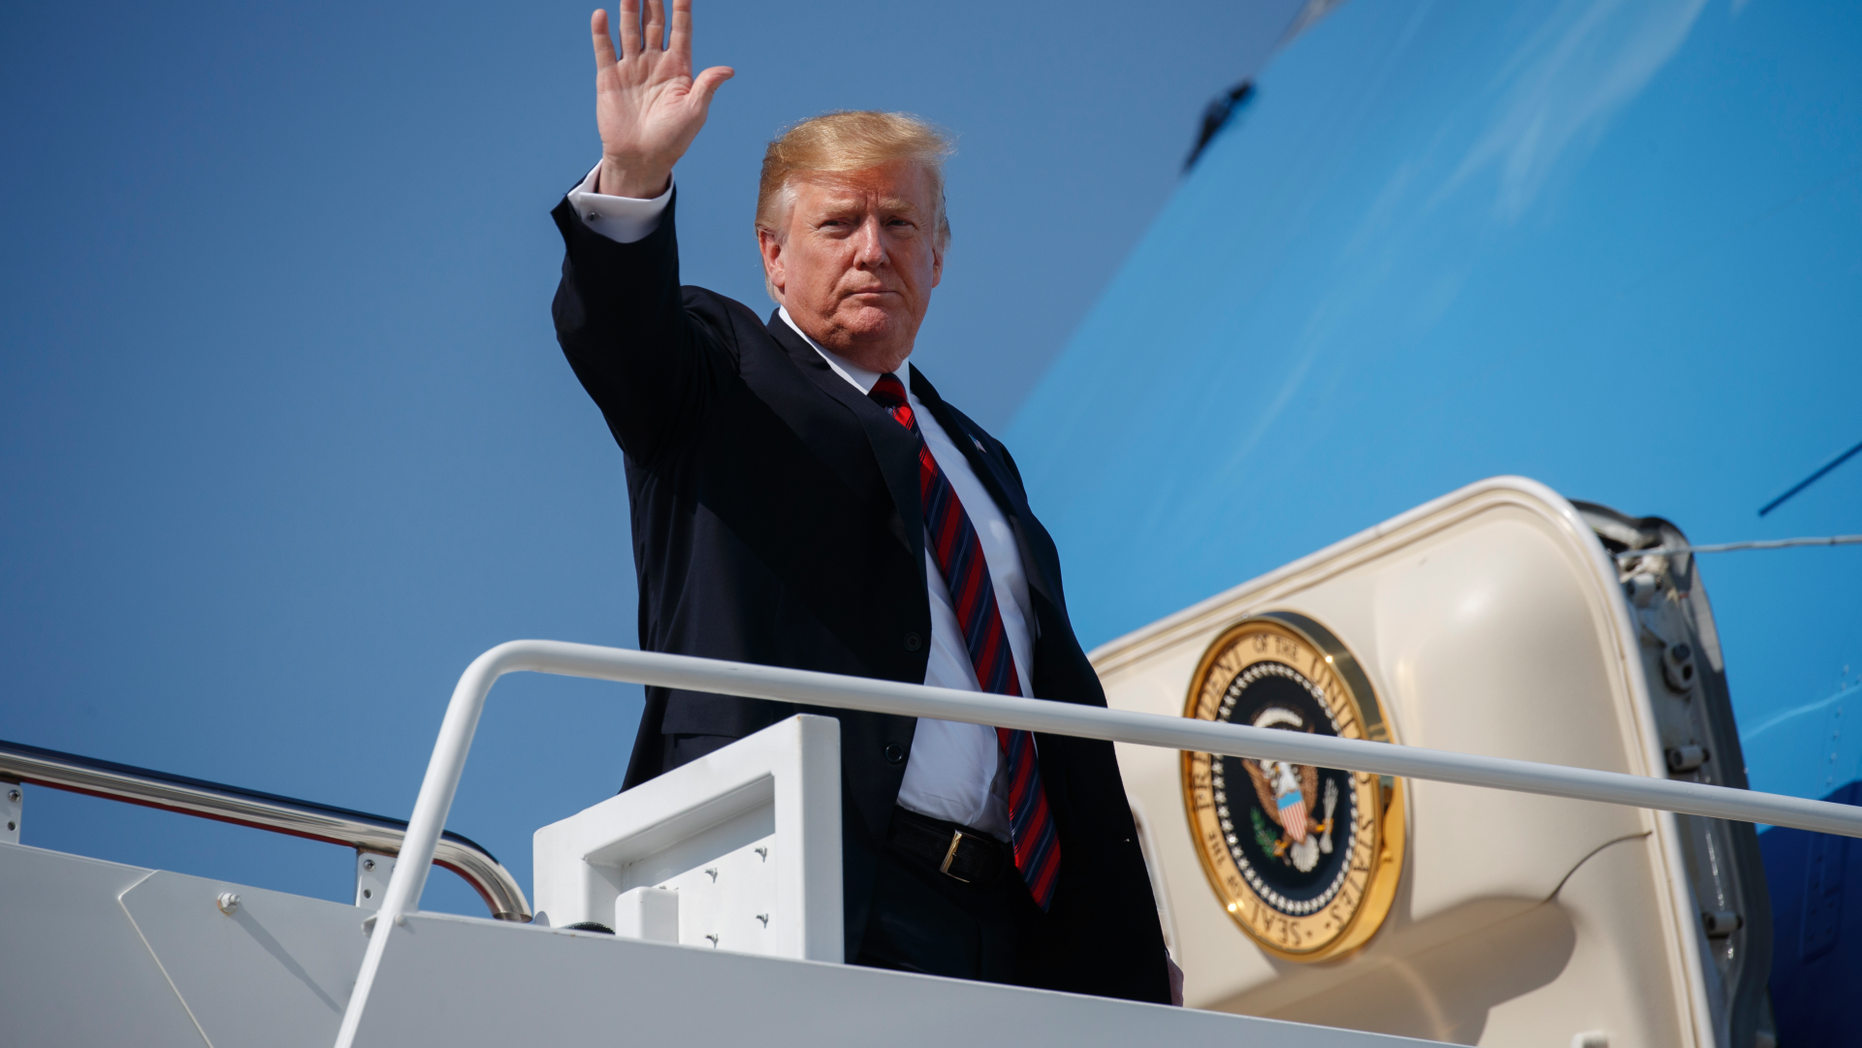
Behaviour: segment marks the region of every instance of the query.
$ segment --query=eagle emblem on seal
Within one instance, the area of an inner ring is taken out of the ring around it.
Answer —
[[[1277,835],[1261,832],[1264,827],[1255,827],[1258,838],[1264,850],[1304,873],[1313,870],[1321,856],[1333,853],[1333,816],[1339,800],[1337,782],[1327,780],[1323,814],[1316,824],[1309,818],[1318,808],[1320,783],[1319,768],[1275,760],[1260,761],[1251,759],[1243,761],[1265,817],[1281,832]],[[1306,730],[1302,717],[1295,711],[1281,707],[1267,707],[1252,720],[1255,727]]]

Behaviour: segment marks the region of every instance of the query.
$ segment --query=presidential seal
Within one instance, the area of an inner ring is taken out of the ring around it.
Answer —
[[[1268,952],[1283,959],[1308,962],[1338,958],[1366,944],[1387,916],[1401,871],[1406,827],[1400,779],[1273,761],[1183,753],[1184,798],[1198,853],[1213,890],[1237,924]],[[1390,742],[1391,737],[1372,688],[1356,661],[1331,633],[1305,616],[1274,611],[1242,621],[1224,632],[1206,651],[1191,682],[1185,716],[1255,727]]]

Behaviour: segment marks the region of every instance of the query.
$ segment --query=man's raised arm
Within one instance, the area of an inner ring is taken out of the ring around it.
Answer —
[[[620,9],[620,51],[617,57],[605,10],[596,10],[590,19],[596,63],[596,114],[603,149],[600,165],[554,214],[568,249],[553,310],[558,338],[580,380],[602,410],[620,444],[640,462],[656,457],[680,419],[693,420],[702,390],[707,346],[698,345],[683,312],[679,290],[677,253],[669,216],[660,217],[669,188],[672,170],[704,124],[712,95],[733,70],[719,66],[691,76],[691,0],[675,0],[669,41],[663,0],[648,0],[643,27],[639,0],[623,0]],[[598,210],[632,212],[630,235],[609,237],[617,222],[597,220],[591,194],[611,205]]]

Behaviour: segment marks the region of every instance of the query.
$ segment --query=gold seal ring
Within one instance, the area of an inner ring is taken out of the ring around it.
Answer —
[[[1374,774],[1184,751],[1182,769],[1185,806],[1198,855],[1211,887],[1232,918],[1265,951],[1286,961],[1311,962],[1340,958],[1366,945],[1388,916],[1402,871],[1407,833],[1402,780]],[[1307,617],[1289,612],[1271,612],[1247,618],[1224,631],[1204,653],[1190,684],[1185,717],[1378,741],[1394,741],[1373,688],[1355,658],[1331,632]]]

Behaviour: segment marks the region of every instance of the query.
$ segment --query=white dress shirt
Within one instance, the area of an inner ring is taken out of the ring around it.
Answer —
[[[1010,837],[1004,759],[993,727],[920,718],[897,802],[909,810],[984,830],[1006,842]],[[912,390],[908,366],[893,373],[904,386],[922,436],[970,518],[985,557],[1022,693],[1032,696],[1031,677],[1033,616],[1018,542],[1012,528],[960,450]],[[928,547],[925,555],[932,633],[925,684],[956,689],[981,690],[945,580]],[[653,199],[618,197],[595,192],[595,169],[567,197],[592,230],[623,244],[643,239],[654,230],[671,196],[671,187]],[[784,307],[779,316],[824,358],[831,369],[866,395],[881,376],[824,349],[797,326]]]

